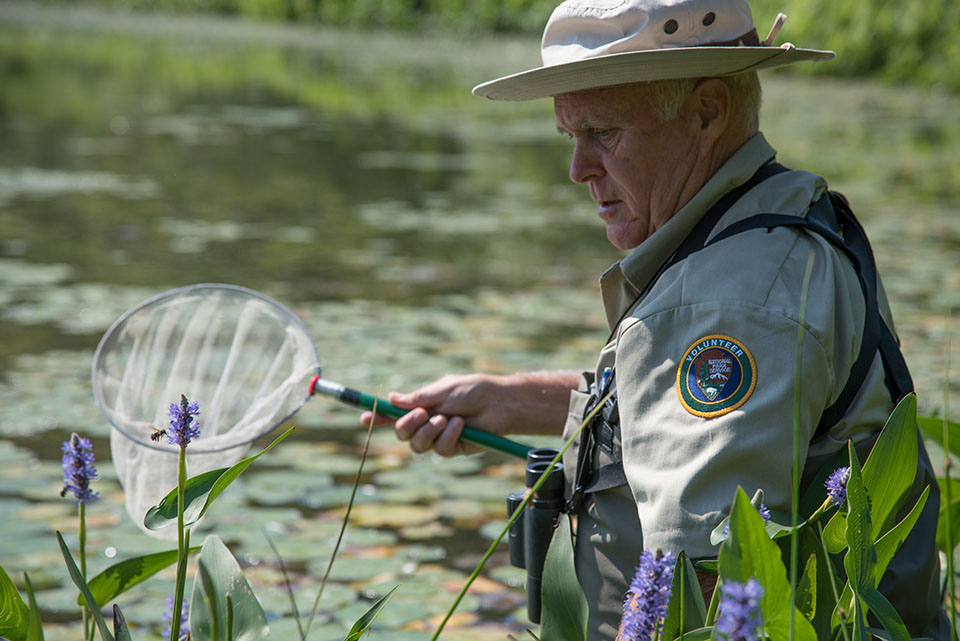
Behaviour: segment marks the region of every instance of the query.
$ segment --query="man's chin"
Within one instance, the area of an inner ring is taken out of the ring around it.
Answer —
[[[640,245],[646,238],[646,236],[641,237],[636,233],[630,233],[630,229],[626,229],[621,225],[607,225],[606,230],[606,236],[609,242],[616,248],[622,251],[631,251]]]

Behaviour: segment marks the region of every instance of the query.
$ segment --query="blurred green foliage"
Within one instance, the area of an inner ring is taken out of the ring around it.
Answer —
[[[921,2],[897,2],[889,0],[753,0],[752,5],[756,24],[762,38],[779,10],[790,16],[777,42],[789,41],[801,46],[829,49],[837,52],[837,58],[830,63],[797,67],[804,72],[849,76],[874,76],[890,82],[908,82],[931,86],[941,86],[952,91],[960,91],[960,76],[955,71],[960,65],[960,4],[954,0],[925,0]]]
[[[823,64],[797,66],[800,73],[876,77],[891,82],[907,82],[930,86],[939,86],[954,92],[960,90],[960,75],[950,71],[960,68],[960,3],[955,0],[928,0],[906,3],[887,0],[753,0],[752,5],[756,24],[762,38],[780,10],[790,16],[778,41],[790,41],[802,46],[835,50],[839,54],[837,60]],[[237,15],[258,19],[369,28],[393,28],[464,33],[501,32],[522,32],[538,34],[557,0],[77,0],[83,2],[127,9],[172,12],[206,12]]]

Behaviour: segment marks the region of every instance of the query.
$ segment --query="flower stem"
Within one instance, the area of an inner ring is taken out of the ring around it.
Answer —
[[[822,548],[830,581],[830,585],[835,603],[839,605],[840,599],[840,595],[838,592],[834,566],[830,559],[830,555],[823,538],[823,531],[821,526],[817,523],[817,529],[818,539]],[[841,621],[840,627],[845,641],[851,641],[849,632],[847,628],[846,618],[841,607],[839,613],[839,617]]]
[[[791,641],[795,638],[795,620],[797,588],[799,567],[799,533],[797,527],[799,515],[800,442],[800,418],[803,342],[805,327],[805,313],[815,252],[811,251],[806,266],[802,287],[798,326],[793,423],[793,455],[792,478],[791,526],[793,530],[790,537],[790,592],[789,637]]]
[[[171,624],[170,641],[178,641],[181,621],[187,558],[187,543],[190,532],[185,532],[184,521],[185,486],[187,477],[186,466],[185,444],[180,444],[178,470],[178,512],[177,519],[178,541],[178,556],[177,575]]]
[[[85,504],[82,500],[78,505],[78,536],[80,569],[81,575],[84,581],[86,581],[86,556],[85,552],[86,540]],[[82,617],[84,634],[84,638],[92,639],[94,631],[90,614],[89,605],[85,605],[82,609]]]
[[[952,519],[952,485],[951,481],[952,463],[949,436],[949,391],[950,369],[950,334],[948,325],[945,338],[945,365],[943,427],[942,433],[944,457],[944,471],[945,479],[944,486],[945,500],[944,504],[948,506],[945,512],[946,518],[945,524],[948,547],[946,555],[946,571],[950,602],[950,639],[956,639],[956,596],[955,573],[953,558],[955,534]],[[948,310],[947,318],[949,323],[951,314]]]

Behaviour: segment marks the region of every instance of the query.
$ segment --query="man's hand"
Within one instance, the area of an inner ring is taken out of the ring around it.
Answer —
[[[391,392],[387,399],[397,407],[412,410],[394,422],[397,438],[410,443],[411,450],[420,453],[432,450],[444,456],[476,452],[480,449],[459,440],[465,423],[501,436],[514,433],[559,433],[563,426],[570,390],[577,386],[578,374],[571,372],[537,372],[505,376],[497,376],[482,374],[448,375],[410,393]],[[372,417],[371,412],[364,412],[360,420],[366,424],[374,417],[374,425],[388,425],[394,420],[383,416]]]

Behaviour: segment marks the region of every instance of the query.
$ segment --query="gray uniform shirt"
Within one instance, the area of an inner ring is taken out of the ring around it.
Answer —
[[[586,373],[579,392],[573,392],[565,436],[580,425],[589,383],[608,367],[616,371],[620,423],[608,449],[594,448],[593,469],[622,458],[627,484],[587,495],[579,512],[575,551],[578,576],[590,604],[590,639],[614,639],[625,592],[642,549],[683,550],[694,559],[717,556],[708,536],[728,511],[738,485],[750,495],[761,487],[768,508],[790,512],[795,378],[802,282],[809,257],[813,257],[803,335],[800,417],[800,461],[806,461],[805,475],[812,474],[849,439],[868,443],[879,432],[892,408],[879,355],[846,415],[823,438],[810,442],[821,414],[840,395],[859,350],[865,305],[855,271],[849,260],[819,235],[791,227],[751,230],[727,238],[667,269],[642,299],[637,296],[711,206],[776,156],[761,134],[756,134],[719,169],[697,194],[660,229],[603,275],[600,290],[613,337],[600,354],[596,373]],[[826,191],[824,179],[804,171],[791,171],[768,178],[737,201],[716,225],[714,235],[735,222],[761,212],[802,216]],[[571,448],[564,462],[569,481],[576,466],[577,448]],[[880,288],[880,310],[890,325],[889,306]]]

